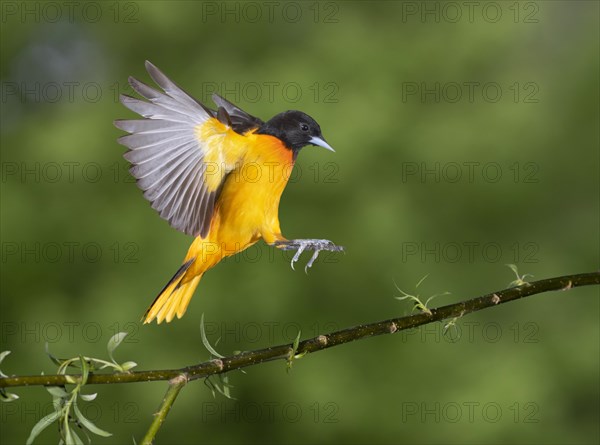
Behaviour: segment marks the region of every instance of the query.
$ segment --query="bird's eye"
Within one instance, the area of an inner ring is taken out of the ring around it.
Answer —
[[[306,124],[301,124],[301,130],[306,132],[307,131],[309,130],[309,126]]]

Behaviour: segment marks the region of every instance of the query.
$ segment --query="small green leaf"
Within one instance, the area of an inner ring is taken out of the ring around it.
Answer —
[[[99,368],[101,370],[110,367],[115,368],[113,369],[118,370],[120,367],[121,366],[116,363],[110,362],[103,362]]]
[[[295,356],[297,352],[301,336],[301,331],[299,331],[293,343],[293,346],[292,355]]]
[[[113,354],[114,350],[118,347],[127,335],[129,333],[125,332],[119,332],[111,337],[108,342],[107,346],[108,354],[113,363],[116,363],[115,359],[114,361]]]
[[[10,351],[2,351],[4,352],[0,353],[0,364],[1,364],[5,357],[9,355],[12,352]],[[8,377],[8,376],[1,372],[0,370],[0,377]]]
[[[66,375],[68,371],[68,368],[71,367],[78,368],[77,364],[79,363],[79,357],[75,357],[75,358],[66,359],[62,360],[62,361],[57,371],[57,373],[62,375]]]
[[[431,296],[423,303],[421,299],[419,294],[415,295],[409,294],[400,289],[394,280],[395,288],[403,295],[395,298],[400,301],[408,299],[413,302],[413,311],[418,310],[427,314],[430,316],[432,315],[432,311],[428,308],[428,304],[434,299],[440,296],[450,295],[450,292],[444,292],[439,294],[435,294]],[[417,284],[414,288],[418,288],[424,281],[429,275],[425,275]]]
[[[429,275],[430,274],[426,274],[423,278],[422,277],[416,285],[415,288],[418,288],[425,280]]]
[[[300,340],[301,332],[302,331],[299,331],[296,338],[295,339],[292,346],[292,351],[291,351],[287,361],[287,371],[289,372],[291,369],[293,364],[293,360],[301,357],[296,357],[297,352]]]
[[[97,396],[97,393],[89,394],[82,394],[80,393],[79,395],[82,399],[83,400],[88,402],[91,401],[95,400]]]
[[[70,395],[63,388],[56,386],[49,386],[45,388],[53,397],[64,398],[68,397]]]
[[[55,411],[40,419],[32,429],[30,434],[26,442],[26,445],[32,444],[36,437],[46,428],[51,424],[58,420],[61,415],[61,411]]]
[[[120,365],[120,366],[123,371],[127,371],[137,366],[137,363],[133,361],[128,361],[124,363]]]
[[[518,269],[516,265],[514,264],[506,264],[506,266],[510,268],[513,272],[514,273],[518,276]]]
[[[0,400],[5,403],[9,403],[19,399],[19,396],[13,393],[9,393],[4,390],[4,388],[0,388]]]
[[[222,394],[227,398],[233,400],[238,400],[232,396],[230,390],[233,386],[229,383],[229,376],[226,374],[219,374],[223,386],[223,390]]]
[[[90,373],[90,367],[87,361],[84,360],[83,356],[79,355],[79,361],[81,364],[81,384],[84,385],[87,383],[87,379]]]
[[[460,331],[458,329],[457,325],[457,321],[459,317],[454,317],[445,324],[443,328],[443,335],[446,336],[447,334],[452,341],[457,341],[460,339],[461,335]]]
[[[52,402],[55,411],[59,411],[62,410],[63,404],[64,399],[60,397],[53,397]]]
[[[218,358],[224,358],[226,357],[222,355],[215,351],[213,347],[210,344],[206,336],[204,325],[204,314],[201,315],[200,328],[202,341],[206,349],[214,356]]]
[[[238,400],[231,395],[230,388],[233,386],[229,384],[228,375],[219,375],[220,380],[222,384],[222,386],[212,381],[210,377],[205,378],[204,381],[205,384],[211,391],[213,398],[216,398],[216,394],[217,392],[222,395],[229,399],[234,400]]]
[[[75,415],[81,424],[91,432],[97,435],[104,437],[108,437],[112,436],[112,434],[99,428],[92,422],[89,419],[85,418],[75,403],[73,406]]]
[[[73,384],[77,384],[78,382],[78,378],[70,375],[65,375],[65,380],[66,378],[67,383]]]
[[[45,344],[45,351],[47,355],[48,355],[52,362],[56,364],[57,366],[61,366],[63,361],[54,356],[49,350],[49,345],[47,341]]]
[[[229,383],[229,376],[228,378],[225,374],[221,379],[221,381],[223,384],[223,395],[229,399],[231,399],[231,393]]]
[[[215,385],[210,379],[210,376],[204,379],[204,383],[211,391],[213,398],[216,398]]]
[[[77,435],[75,431],[72,431],[72,434],[75,440],[75,445],[85,445],[78,435]]]
[[[84,359],[84,357],[80,355],[79,357],[82,371],[82,374],[81,385],[86,385],[89,374],[89,366],[88,362]]]
[[[451,295],[451,292],[445,291],[445,292],[433,295],[427,299],[424,306],[427,307],[429,303],[430,302],[435,298],[443,296]]]
[[[513,264],[506,264],[506,266],[510,268],[516,276],[516,280],[512,281],[509,285],[511,287],[518,287],[524,285],[529,285],[529,283],[524,279],[528,277],[533,277],[533,275],[529,274],[527,274],[519,275],[517,266]]]
[[[68,423],[68,420],[65,421],[66,427],[65,425],[66,432],[65,430],[66,435],[65,440],[66,445],[84,445],[82,441],[76,433],[76,432],[71,429]]]

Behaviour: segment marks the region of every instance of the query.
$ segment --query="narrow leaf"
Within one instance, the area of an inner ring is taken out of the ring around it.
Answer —
[[[226,374],[220,374],[220,378],[223,386],[223,390],[222,394],[227,398],[233,400],[238,400],[232,396],[230,390],[233,386],[229,383],[229,376]]]
[[[59,411],[55,411],[40,419],[32,429],[30,434],[26,442],[26,445],[32,444],[35,439],[43,430],[56,421],[60,418],[61,412]]]
[[[60,398],[64,398],[68,396],[69,395],[63,388],[56,386],[48,386],[50,387],[46,387],[46,389],[52,396]]]
[[[291,370],[293,363],[294,358],[295,360],[300,340],[301,332],[302,331],[299,331],[296,338],[295,339],[292,346],[292,350],[287,360],[287,373]]]
[[[112,436],[112,434],[99,428],[92,422],[89,419],[85,418],[77,406],[78,405],[74,405],[74,412],[77,418],[81,424],[91,432],[97,435],[104,437],[108,437]]]
[[[71,429],[67,423],[66,438],[66,445],[84,445],[83,442],[76,432]]]
[[[19,399],[19,396],[13,393],[9,393],[4,390],[4,388],[0,388],[0,400],[5,403],[9,403],[18,399]]]
[[[430,274],[426,274],[423,278],[422,277],[416,285],[415,288],[418,288],[425,280],[429,275]]]
[[[519,277],[518,273],[518,269],[516,265],[514,264],[506,264],[506,266],[510,268],[515,274],[518,278]]]
[[[81,394],[81,393],[79,394],[82,399],[83,400],[88,402],[91,401],[95,400],[97,396],[97,393],[89,394]]]
[[[301,335],[301,331],[299,331],[293,343],[293,347],[292,356],[295,356],[297,352],[300,340]]]
[[[4,351],[0,353],[0,364],[1,364],[5,357],[9,355],[12,352],[7,350],[8,351]]]
[[[210,376],[204,379],[204,383],[211,391],[213,398],[216,398],[215,388],[215,384],[210,380]]]
[[[45,344],[45,351],[47,355],[48,355],[52,362],[56,364],[57,366],[61,366],[62,364],[62,360],[59,359],[52,354],[49,350],[49,345],[47,341]]]
[[[89,373],[89,367],[88,363],[84,358],[84,357],[80,355],[79,357],[81,365],[82,372],[82,376],[81,385],[85,385],[87,382],[88,377]]]
[[[108,354],[111,360],[115,363],[117,362],[113,359],[113,354],[114,350],[118,347],[127,335],[129,333],[125,332],[119,332],[111,337],[108,342],[107,347]]]
[[[137,366],[137,363],[133,361],[128,361],[120,365],[120,366],[123,371],[127,371]]]
[[[222,355],[215,351],[213,347],[210,344],[206,336],[205,330],[204,327],[204,314],[201,315],[200,328],[202,341],[206,349],[214,356],[218,358],[223,358],[226,357]]]

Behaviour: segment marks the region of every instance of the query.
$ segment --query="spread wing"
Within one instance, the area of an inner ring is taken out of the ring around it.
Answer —
[[[132,165],[130,172],[136,178],[138,186],[144,191],[144,196],[171,226],[187,235],[206,237],[209,230],[215,203],[225,178],[234,168],[245,152],[244,140],[240,134],[262,124],[262,120],[252,117],[217,95],[219,110],[213,111],[194,99],[177,86],[152,64],[146,60],[146,69],[154,81],[164,92],[158,91],[131,77],[129,83],[135,91],[147,100],[121,95],[121,103],[144,118],[137,120],[117,120],[114,125],[130,134],[119,138],[119,142],[129,148],[124,156]]]

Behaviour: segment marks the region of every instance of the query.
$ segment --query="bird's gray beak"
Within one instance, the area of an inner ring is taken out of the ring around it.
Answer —
[[[335,150],[323,139],[319,137],[314,136],[309,140],[310,144],[323,147],[333,152],[335,152]]]

